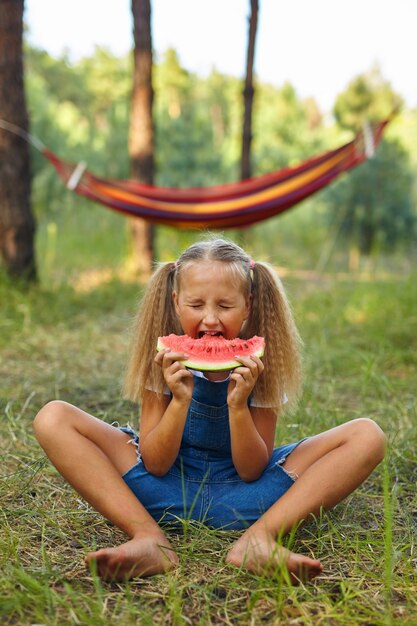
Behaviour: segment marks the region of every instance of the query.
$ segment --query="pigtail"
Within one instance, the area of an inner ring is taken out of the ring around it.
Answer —
[[[134,324],[130,355],[125,378],[124,393],[127,398],[135,402],[141,402],[146,387],[158,393],[163,393],[164,381],[161,368],[154,363],[157,341],[158,337],[172,333],[181,334],[181,328],[177,320],[172,295],[174,280],[176,269],[175,263],[170,262],[160,264],[152,276],[142,300]]]
[[[252,270],[252,297],[251,312],[244,329],[246,339],[255,334],[265,337],[266,346],[263,360],[265,369],[256,386],[254,395],[257,401],[263,405],[276,407],[278,413],[295,408],[300,394],[301,386],[301,362],[300,349],[302,345],[283,286],[274,269],[266,263],[256,262]]]

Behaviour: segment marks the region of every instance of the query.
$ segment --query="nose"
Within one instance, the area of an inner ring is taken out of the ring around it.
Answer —
[[[203,321],[205,325],[209,327],[217,325],[218,321],[218,316],[215,310],[214,310],[210,308],[205,310]]]

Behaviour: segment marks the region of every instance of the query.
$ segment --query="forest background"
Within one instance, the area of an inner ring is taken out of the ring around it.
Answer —
[[[381,146],[373,159],[286,214],[245,230],[243,235],[256,255],[261,253],[275,264],[297,269],[359,269],[366,266],[406,269],[413,263],[416,239],[417,153],[417,111],[403,108],[388,128]],[[128,136],[132,69],[130,55],[118,58],[104,48],[96,48],[95,54],[72,63],[65,55],[55,59],[43,50],[26,46],[26,86],[32,133],[63,158],[74,162],[85,161],[93,172],[107,177],[124,178],[129,177]],[[207,78],[202,78],[182,68],[175,50],[170,49],[154,67],[156,184],[181,187],[220,184],[238,179],[241,144],[242,81],[214,70]],[[254,103],[252,157],[253,175],[263,174],[300,161],[351,139],[364,122],[381,119],[402,103],[401,95],[395,93],[375,65],[362,75],[353,78],[334,103],[334,116],[330,119],[322,114],[313,98],[301,99],[290,83],[275,87],[257,82]],[[33,151],[33,204],[38,223],[37,244],[39,271],[44,280],[52,267],[55,281],[61,271],[65,275],[102,263],[119,267],[129,265],[129,236],[124,219],[73,195],[64,188],[52,168],[39,153]],[[167,227],[157,227],[156,258],[163,260],[174,258],[196,235]],[[66,262],[73,228],[80,235],[85,232],[85,254],[72,256],[70,267]],[[111,246],[112,254],[105,260],[107,246]]]

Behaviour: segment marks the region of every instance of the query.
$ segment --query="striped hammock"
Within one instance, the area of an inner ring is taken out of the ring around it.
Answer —
[[[341,174],[360,164],[372,156],[391,117],[373,126],[367,125],[358,133],[354,140],[340,147],[310,159],[294,167],[289,167],[261,176],[234,183],[209,187],[199,187],[184,189],[152,186],[129,180],[106,180],[87,171],[83,162],[76,166],[61,159],[50,150],[38,142],[37,146],[55,168],[68,187],[77,193],[121,213],[147,220],[154,223],[165,224],[185,229],[223,229],[247,226],[282,213],[330,183]],[[34,144],[34,137],[26,138]]]

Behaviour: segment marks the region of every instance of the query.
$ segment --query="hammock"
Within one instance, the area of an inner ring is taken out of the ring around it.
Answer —
[[[247,226],[282,213],[329,184],[341,174],[360,164],[373,154],[380,141],[389,118],[373,126],[367,125],[357,135],[354,140],[338,148],[309,159],[295,167],[289,167],[261,176],[234,183],[209,187],[197,187],[185,189],[152,186],[129,180],[106,180],[89,172],[82,163],[75,165],[63,160],[36,140],[35,145],[51,163],[69,188],[79,194],[121,213],[147,220],[154,223],[165,224],[185,229],[197,229],[208,228],[221,229]],[[26,134],[26,139],[34,143],[34,139]]]

